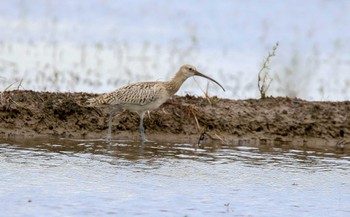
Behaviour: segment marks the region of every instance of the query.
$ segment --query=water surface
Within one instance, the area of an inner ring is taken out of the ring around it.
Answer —
[[[1,216],[179,216],[350,216],[350,156],[342,153],[313,150],[299,150],[279,147],[259,146],[236,146],[220,144],[210,144],[200,147],[190,144],[162,143],[147,143],[143,145],[131,142],[113,142],[109,144],[101,141],[39,140],[0,140],[0,202]]]

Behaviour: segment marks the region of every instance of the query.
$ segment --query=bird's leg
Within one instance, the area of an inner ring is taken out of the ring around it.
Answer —
[[[115,114],[116,113],[120,111],[118,108],[114,108],[116,109],[112,109],[109,116],[108,126],[107,141],[111,141],[111,137],[112,139],[111,135],[112,125],[112,121],[113,117]]]
[[[140,115],[140,123],[139,128],[141,139],[142,142],[147,141],[147,140],[144,134],[144,128],[143,121],[145,112],[142,112],[138,115]]]

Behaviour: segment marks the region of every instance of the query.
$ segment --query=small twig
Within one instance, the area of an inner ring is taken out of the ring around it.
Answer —
[[[23,79],[22,78],[19,82],[18,87],[17,85],[17,89],[18,91],[21,86],[23,89],[24,89],[22,85],[22,83]]]
[[[163,106],[162,111],[163,113],[168,114],[170,113],[166,111],[164,107]]]
[[[224,139],[223,139],[218,135],[215,133],[214,135],[222,142],[224,143]]]
[[[190,110],[194,117],[196,123],[197,129],[199,132],[200,126],[198,120],[195,114],[192,109]]]
[[[193,79],[197,84],[201,91],[204,95],[204,98],[208,101],[211,106],[212,104],[212,103],[209,96],[209,82],[207,82],[206,90],[205,91],[201,88],[199,84],[194,77]]]
[[[211,106],[212,106],[212,103],[210,99],[209,92],[209,82],[207,82],[206,90],[204,94],[205,94],[205,97],[208,101]]]
[[[12,98],[9,94],[4,95],[6,94],[5,93],[18,81],[16,81],[14,82],[9,85],[2,91],[1,90],[0,99],[0,103],[4,105],[8,108],[10,107],[10,105],[12,102],[16,104],[17,106],[17,104]]]
[[[2,92],[4,92],[9,91],[7,90],[11,88],[11,86],[12,86],[16,83],[18,82],[16,81],[12,83],[5,88]]]
[[[347,142],[345,141],[347,140],[341,139],[338,141],[337,142],[335,146],[338,148],[344,148],[344,146]]]

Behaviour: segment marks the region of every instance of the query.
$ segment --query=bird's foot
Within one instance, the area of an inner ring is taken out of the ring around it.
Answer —
[[[150,140],[145,137],[146,136],[141,136],[141,141],[142,143],[149,142],[155,142],[152,140]]]
[[[106,138],[106,142],[111,142],[112,138],[110,134],[108,134]]]

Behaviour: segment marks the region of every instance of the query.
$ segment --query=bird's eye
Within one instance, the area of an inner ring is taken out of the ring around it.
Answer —
[[[193,71],[193,68],[189,68],[189,71]]]

